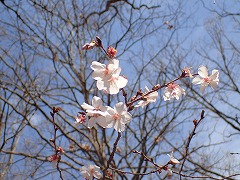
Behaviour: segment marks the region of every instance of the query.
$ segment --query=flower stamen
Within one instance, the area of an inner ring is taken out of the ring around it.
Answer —
[[[118,114],[114,114],[113,117],[114,120],[119,120],[120,119],[120,115]]]

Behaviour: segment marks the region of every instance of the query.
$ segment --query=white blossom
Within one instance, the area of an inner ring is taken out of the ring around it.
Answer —
[[[119,132],[123,132],[125,129],[125,124],[130,122],[132,118],[131,114],[127,111],[127,107],[126,106],[123,102],[119,102],[113,107],[115,108],[108,107],[107,112],[109,113],[106,116],[107,121],[108,125],[107,127],[109,128],[114,127],[115,130]]]
[[[181,95],[183,94],[184,95],[186,94],[184,89],[183,89],[177,84],[172,83],[170,84],[165,88],[163,97],[164,99],[164,101],[174,99],[172,98],[177,98],[175,99],[179,100]]]
[[[99,63],[100,62],[94,61],[93,60],[91,67],[93,70],[94,71],[92,75],[93,79],[97,80],[97,87],[99,90],[103,90],[109,93],[110,94],[117,94],[121,88],[125,87],[128,81],[127,79],[122,76],[120,76],[121,69],[119,66],[119,61],[115,59],[111,60],[110,59],[107,65]]]
[[[137,105],[134,107],[139,107],[141,106],[142,108],[150,103],[155,102],[158,96],[158,92],[156,91],[153,92],[145,96],[144,95],[144,99],[139,101]],[[150,92],[150,91],[147,86],[145,86],[145,90],[144,94],[145,94],[149,92]]]
[[[82,173],[83,178],[85,178],[87,180],[92,180],[93,178],[93,177],[97,179],[99,179],[103,176],[102,175],[99,171],[100,171],[100,167],[99,167],[95,165],[91,165],[91,164],[87,167],[83,166],[80,170],[81,175]]]
[[[173,152],[170,154],[166,154],[169,156],[170,160],[169,159],[169,164],[175,165],[181,163],[173,156]]]
[[[88,122],[88,127],[91,128],[97,123],[102,127],[105,128],[107,126],[106,117],[105,119],[106,113],[107,108],[102,105],[103,102],[102,101],[99,97],[95,96],[94,96],[92,100],[92,106],[86,103],[84,103],[81,105],[83,109],[85,109],[87,113],[85,114],[90,117],[91,117]]]
[[[206,87],[209,85],[213,88],[211,89],[216,89],[217,86],[219,82],[219,71],[214,69],[212,72],[212,73],[209,77],[208,74],[208,69],[204,66],[200,66],[198,70],[198,75],[200,76],[195,77],[192,82],[195,86],[197,84],[201,84],[200,87],[200,92],[203,94]]]

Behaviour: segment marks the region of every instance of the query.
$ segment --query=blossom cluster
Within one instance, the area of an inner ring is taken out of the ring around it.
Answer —
[[[100,97],[94,96],[92,100],[92,105],[86,104],[88,103],[84,103],[80,106],[86,111],[86,114],[89,118],[88,123],[88,127],[91,128],[95,125],[97,124],[104,128],[109,128],[114,127],[115,131],[121,132],[125,130],[125,124],[129,123],[130,122],[132,118],[131,114],[127,111],[127,106],[122,102],[115,104],[114,108],[112,108],[108,106],[103,106],[103,103]],[[78,118],[75,120],[78,121]]]
[[[100,167],[99,167],[95,165],[90,164],[90,165],[86,167],[84,165],[80,170],[81,175],[82,173],[83,178],[85,178],[87,180],[92,180],[93,178],[100,179],[102,176],[101,172],[98,171],[100,171]]]
[[[92,180],[93,178],[100,179],[102,178],[102,173],[100,171],[100,167],[95,165],[89,164],[91,165],[81,167],[80,169],[80,173],[83,175],[81,176],[87,180]],[[169,157],[170,158],[167,164],[166,165],[166,169],[165,169],[167,172],[169,177],[173,175],[173,173],[171,169],[167,166],[168,164],[172,165],[176,165],[180,163],[173,155],[173,151],[171,154],[167,154]]]
[[[144,93],[140,90],[130,103],[131,107],[134,102],[138,103],[133,107],[140,107],[144,108],[146,106],[150,103],[156,102],[158,95],[158,90],[164,87],[163,97],[164,101],[168,101],[176,98],[178,101],[182,95],[186,95],[186,92],[176,81],[182,78],[188,77],[193,78],[192,83],[195,85],[200,85],[200,92],[203,94],[207,86],[210,85],[215,90],[219,82],[219,71],[214,69],[209,77],[207,68],[204,66],[200,66],[198,70],[198,74],[191,74],[191,68],[184,68],[180,77],[172,81],[161,86],[156,86],[150,90],[146,85]],[[84,102],[81,106],[85,111],[78,114],[75,124],[80,124],[85,122],[88,116],[88,128],[92,128],[97,124],[103,128],[114,128],[118,132],[122,132],[125,130],[126,124],[132,120],[132,115],[128,112],[129,104],[121,102],[116,103],[113,108],[109,106],[104,106],[102,101],[100,97],[94,96],[92,99],[92,103],[91,105]],[[122,69],[119,65],[119,60],[116,59],[117,50],[112,47],[108,47],[107,51],[103,48],[101,40],[97,37],[96,39],[98,39],[84,45],[82,50],[89,50],[95,47],[99,47],[103,49],[109,59],[107,63],[105,64],[98,61],[93,61],[90,66],[93,71],[92,76],[93,79],[96,80],[96,85],[98,90],[102,91],[107,94],[113,95],[118,93],[122,88],[126,87],[128,80],[125,76],[120,75]],[[83,177],[88,180],[94,178],[99,179],[103,176],[100,172],[100,167],[94,165],[90,165],[87,167],[82,167],[80,171],[81,171]],[[171,153],[168,164],[176,165],[176,164],[180,163]],[[172,173],[171,169],[168,169],[169,172]],[[138,99],[137,96],[141,96]]]
[[[115,104],[114,109],[108,106],[104,106],[100,97],[94,96],[92,100],[92,105],[84,103],[80,106],[86,111],[86,115],[84,113],[77,115],[76,123],[82,123],[86,121],[86,116],[89,117],[88,126],[90,128],[97,124],[104,128],[109,128],[114,127],[115,131],[121,132],[125,130],[125,125],[131,121],[132,117],[128,110],[126,105],[122,102]],[[94,71],[92,75],[95,80],[97,80],[97,88],[100,90],[104,90],[109,93],[112,94],[118,93],[120,88],[123,88],[127,83],[127,79],[119,75],[121,70],[119,67],[119,60],[113,59],[106,65],[100,63],[95,61],[93,62],[91,67]],[[200,66],[198,72],[198,76],[193,79],[193,84],[200,84],[200,90],[203,94],[205,89],[209,84],[214,90],[219,82],[219,74],[218,70],[213,70],[212,75],[208,76],[208,72],[206,66]],[[181,96],[186,94],[185,90],[176,83],[172,82],[167,84],[164,91],[163,96],[164,101],[170,100],[174,98],[179,100]],[[142,108],[150,103],[155,102],[158,96],[158,92],[156,91],[151,92],[146,85],[144,94],[141,99],[135,107],[142,107]],[[194,77],[190,72],[190,68],[185,68],[184,73],[183,71],[184,76]]]
[[[108,93],[111,94],[117,94],[119,91],[119,89],[124,88],[127,84],[128,80],[125,77],[121,76],[120,75],[121,69],[119,66],[119,60],[115,59],[110,59],[106,65],[99,62],[95,61],[92,62],[91,69],[94,71],[92,75],[93,79],[95,79],[97,82],[97,87],[99,90],[103,90]]]

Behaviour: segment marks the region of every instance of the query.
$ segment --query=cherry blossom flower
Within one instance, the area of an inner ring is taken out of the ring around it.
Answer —
[[[119,75],[121,71],[120,67],[119,69],[118,69],[112,73],[111,77],[107,79],[102,79],[104,80],[97,81],[97,86],[99,90],[104,90],[108,92],[110,94],[117,94],[121,88],[125,87],[128,81],[125,77],[121,76],[119,76]]]
[[[114,127],[115,130],[119,132],[123,132],[125,129],[125,124],[130,122],[132,118],[131,114],[127,111],[127,107],[126,106],[123,102],[118,102],[114,107],[114,109],[110,107],[109,106],[107,110],[108,114],[107,113],[106,117],[108,124],[108,128]]]
[[[48,161],[52,163],[52,167],[56,166],[56,165],[59,160],[60,162],[61,156],[60,154],[54,154],[48,157]]]
[[[213,88],[211,89],[216,89],[217,86],[219,82],[219,71],[214,69],[212,72],[212,73],[209,77],[208,75],[208,71],[206,67],[204,66],[200,66],[198,70],[198,72],[199,76],[194,78],[192,82],[195,86],[197,84],[201,84],[200,87],[200,92],[203,94],[206,87],[209,85]]]
[[[120,76],[121,69],[119,66],[119,61],[115,59],[109,61],[108,65],[102,64],[96,61],[92,62],[91,68],[94,70],[92,76],[96,81],[97,79],[97,88],[100,90],[102,90],[109,93],[110,94],[117,94],[121,88],[125,87],[128,81],[127,79],[122,76]]]
[[[168,163],[174,165],[181,163],[173,156],[173,152],[170,154],[166,154],[168,155],[170,159]]]
[[[172,98],[176,98],[178,101],[182,93],[184,95],[186,94],[184,89],[181,88],[178,84],[172,83],[170,84],[168,84],[164,91],[164,96],[163,94],[164,101],[174,99]]]
[[[158,92],[156,91],[154,92],[153,92],[143,97],[144,99],[139,101],[137,105],[135,105],[135,107],[139,107],[141,106],[142,108],[152,102],[155,102],[157,97],[158,97]],[[144,94],[149,93],[147,92],[151,92],[150,91],[147,86],[145,86],[145,90]]]
[[[100,171],[100,167],[99,167],[95,165],[91,165],[91,164],[87,167],[83,166],[80,170],[81,175],[82,173],[83,178],[85,178],[87,180],[92,180],[93,178],[100,179],[102,176],[101,172],[98,171]]]
[[[109,60],[107,65],[97,62],[98,61],[93,61],[91,65],[91,69],[94,71],[92,75],[93,79],[97,80],[98,82],[98,80],[107,79],[111,77],[112,72],[113,72],[117,69],[119,68],[119,61],[115,59],[111,60]]]
[[[88,103],[84,103],[81,105],[83,109],[85,109],[87,113],[85,114],[90,117],[91,117],[88,122],[88,127],[91,128],[97,123],[102,127],[105,128],[107,126],[106,117],[105,119],[106,113],[107,108],[102,105],[103,102],[102,101],[99,97],[95,96],[94,96],[92,100],[92,106],[87,104]]]

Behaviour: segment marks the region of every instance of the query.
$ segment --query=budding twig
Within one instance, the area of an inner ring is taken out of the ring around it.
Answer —
[[[190,143],[193,137],[196,133],[196,129],[197,127],[200,123],[205,117],[204,116],[204,112],[206,111],[202,110],[200,117],[200,119],[198,120],[194,119],[196,120],[193,120],[194,128],[190,134],[188,138],[187,144],[186,144],[185,148],[185,152],[183,162],[182,162],[180,170],[179,169],[180,180],[182,179],[181,176],[182,178],[181,172],[183,168],[185,162],[188,155],[188,151],[189,149]]]
[[[53,111],[51,112],[50,112],[52,119],[52,120],[54,127],[54,138],[49,140],[51,141],[49,142],[52,142],[54,146],[55,154],[56,159],[57,157],[57,170],[59,171],[60,177],[63,180],[62,172],[59,166],[59,165],[61,158],[61,154],[64,152],[62,148],[60,147],[57,148],[56,141],[56,136],[58,128],[55,122],[55,115],[54,117],[55,113],[56,113],[62,110],[60,109],[62,108],[57,107],[53,107]]]

